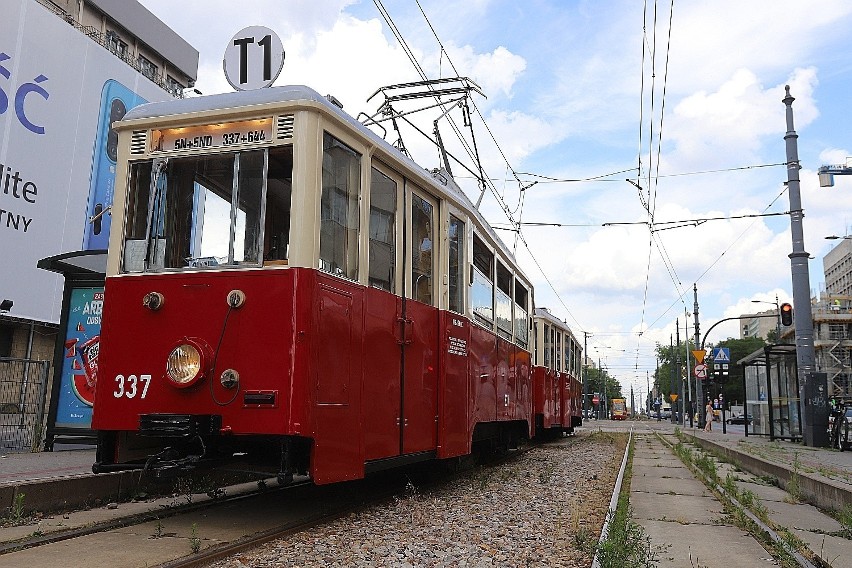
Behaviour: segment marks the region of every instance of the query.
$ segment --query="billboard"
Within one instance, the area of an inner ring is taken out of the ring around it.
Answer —
[[[56,427],[87,428],[91,426],[92,407],[94,402],[94,391],[97,380],[99,345],[104,287],[71,289],[67,328],[63,346],[63,358],[55,424]]]
[[[0,244],[0,299],[12,299],[16,317],[58,323],[61,317],[63,277],[35,267],[40,259],[77,250],[107,248],[115,164],[115,140],[108,125],[138,103],[170,99],[168,94],[83,33],[32,0],[5,0],[0,26]]]

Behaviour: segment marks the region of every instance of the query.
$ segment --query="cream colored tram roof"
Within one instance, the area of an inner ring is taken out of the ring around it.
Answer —
[[[575,336],[571,328],[567,324],[567,323],[561,320],[551,312],[548,308],[542,307],[536,307],[534,311],[534,317],[546,321],[568,333],[573,337]]]
[[[246,107],[255,106],[262,107],[291,102],[305,101],[321,108],[323,112],[334,117],[356,131],[392,160],[404,163],[409,174],[420,177],[422,184],[453,202],[461,209],[468,212],[475,220],[477,225],[488,235],[488,239],[515,268],[515,272],[524,280],[532,293],[531,282],[517,264],[512,254],[454,180],[444,171],[443,176],[449,181],[445,186],[426,170],[340,108],[311,88],[301,85],[291,85],[228,93],[210,95],[143,104],[132,109],[114,127],[119,130],[136,127],[147,119],[180,115],[208,115],[216,111],[246,112]]]

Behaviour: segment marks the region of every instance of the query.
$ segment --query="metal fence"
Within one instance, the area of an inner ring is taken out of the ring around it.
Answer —
[[[0,452],[22,452],[39,451],[44,438],[47,387],[50,363],[46,361],[38,361],[10,358],[0,358]]]

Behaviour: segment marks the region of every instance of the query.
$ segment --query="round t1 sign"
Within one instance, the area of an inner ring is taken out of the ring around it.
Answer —
[[[277,78],[280,73],[284,63],[285,54],[282,42],[275,32],[263,26],[250,26],[237,33],[231,40],[226,48],[223,61],[223,67],[227,81],[237,90],[251,90],[270,86]]]

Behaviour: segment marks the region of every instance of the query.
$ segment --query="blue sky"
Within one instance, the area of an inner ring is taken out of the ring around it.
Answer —
[[[523,227],[528,250],[519,244],[518,259],[535,285],[536,302],[567,322],[577,334],[590,333],[588,354],[608,368],[626,387],[644,391],[646,371],[653,372],[655,343],[668,344],[679,316],[682,335],[685,309],[692,313],[692,285],[698,286],[702,331],[720,319],[768,308],[750,300],[791,301],[789,216],[721,220],[650,233],[646,224],[602,226],[606,223],[644,223],[652,210],[656,222],[787,212],[786,168],[785,153],[784,85],[791,85],[800,157],[806,250],[815,258],[810,263],[811,289],[817,294],[823,282],[822,258],[832,245],[824,236],[849,232],[852,225],[852,178],[837,177],[834,189],[819,188],[815,169],[824,164],[844,163],[852,150],[852,5],[843,1],[713,1],[657,4],[636,1],[478,0],[383,0],[382,4],[430,78],[454,76],[450,63],[481,86],[487,98],[476,97],[477,108],[499,145],[498,150],[479,119],[474,126],[487,173],[510,210],[518,206],[520,191],[512,171],[525,183],[539,182],[525,191],[520,221],[571,225],[566,227]],[[222,56],[229,39],[244,26],[263,25],[277,31],[288,54],[278,84],[304,84],[337,97],[351,114],[376,111],[365,99],[380,86],[420,79],[373,2],[294,0],[183,0],[140,0],[201,52],[197,87],[205,94],[232,91],[222,72]],[[424,168],[438,166],[436,152],[413,138],[405,141]],[[507,219],[489,193],[480,207],[493,225],[506,225]],[[738,336],[737,322],[717,326],[707,342]],[[475,182],[460,176],[460,182],[475,198]],[[557,180],[599,178],[584,182],[553,182]],[[503,232],[510,247],[515,243],[511,233]]]

